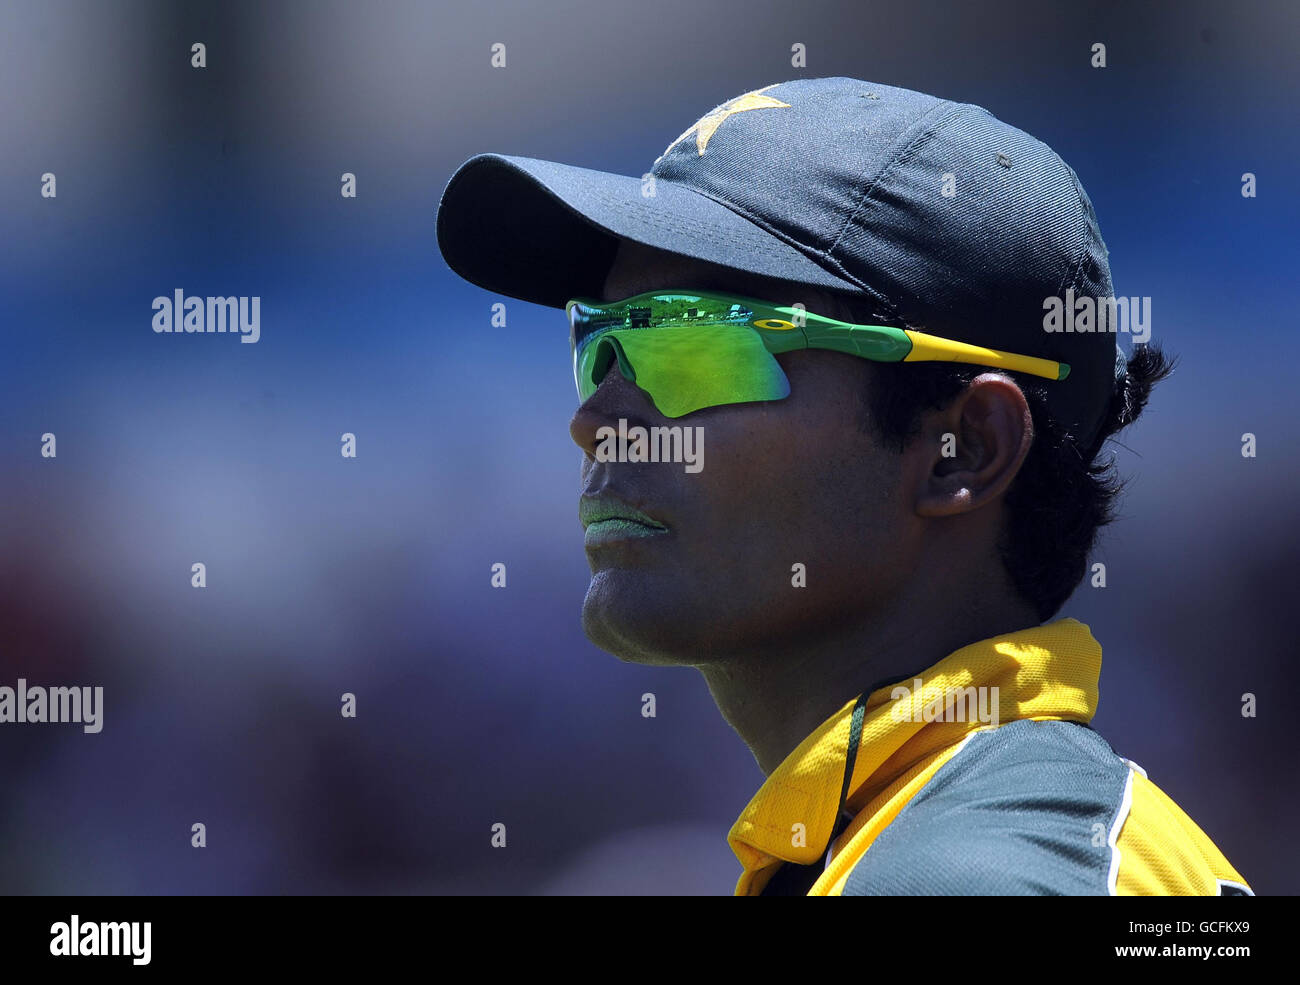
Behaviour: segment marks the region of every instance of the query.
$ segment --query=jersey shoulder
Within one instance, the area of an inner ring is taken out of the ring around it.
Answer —
[[[1216,893],[1220,879],[1244,884],[1202,832],[1130,762],[1117,755],[1100,735],[1080,723],[1024,720],[973,733],[867,849],[844,883],[842,895],[1080,895]]]

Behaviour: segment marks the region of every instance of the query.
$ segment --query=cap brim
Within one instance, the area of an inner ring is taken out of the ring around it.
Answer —
[[[620,239],[760,276],[839,291],[857,292],[861,288],[818,264],[790,243],[734,210],[680,184],[658,179],[653,195],[643,194],[642,179],[524,157],[484,154],[469,159],[455,172],[444,191],[438,211],[436,229],[439,248],[452,271],[491,292],[557,308],[578,296],[598,297]]]

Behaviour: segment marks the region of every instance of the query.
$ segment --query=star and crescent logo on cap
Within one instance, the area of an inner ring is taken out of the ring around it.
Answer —
[[[738,113],[759,109],[780,108],[789,108],[791,105],[764,93],[778,83],[773,84],[745,93],[722,104],[701,118],[672,142],[656,160],[656,162],[666,156],[675,147],[694,133],[698,157],[703,155],[712,136],[728,118]]]

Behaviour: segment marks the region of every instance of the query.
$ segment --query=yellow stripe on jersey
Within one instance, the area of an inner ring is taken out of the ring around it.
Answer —
[[[1169,796],[1139,771],[1132,772],[1131,804],[1116,843],[1119,858],[1118,875],[1114,891],[1116,895],[1220,895],[1219,881],[1225,881],[1246,886],[1245,881],[1208,837]]]

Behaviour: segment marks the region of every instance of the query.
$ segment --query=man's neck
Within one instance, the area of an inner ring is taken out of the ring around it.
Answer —
[[[700,667],[721,714],[747,744],[764,773],[769,776],[801,742],[845,704],[867,690],[888,682],[912,677],[969,643],[1038,625],[1038,620],[1027,603],[1011,599],[960,613],[960,619],[921,618],[895,621],[889,625],[856,626],[759,653],[751,652]]]

